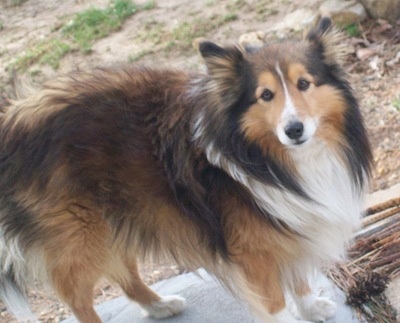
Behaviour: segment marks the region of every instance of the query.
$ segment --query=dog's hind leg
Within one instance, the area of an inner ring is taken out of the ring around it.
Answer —
[[[83,207],[74,206],[70,206],[67,211],[63,211],[47,215],[52,220],[46,222],[49,234],[46,238],[43,248],[44,257],[46,264],[47,274],[52,286],[62,301],[68,305],[78,320],[83,323],[99,323],[101,320],[93,308],[94,289],[95,285],[104,274],[104,268],[108,264],[110,256],[108,245],[108,228],[105,222],[93,212]]]
[[[139,274],[136,262],[132,260],[123,259],[123,264],[126,270],[125,277],[120,275],[116,277],[115,273],[110,273],[111,279],[119,284],[124,291],[128,298],[140,304],[143,309],[145,310],[147,315],[156,318],[164,318],[176,315],[183,311],[185,304],[185,299],[177,295],[163,296],[162,297],[158,295],[147,286],[144,283],[141,279]]]
[[[53,286],[59,296],[70,308],[78,320],[83,323],[100,323],[102,322],[93,307],[93,293],[94,287],[99,277],[79,268],[79,265],[78,265],[67,270],[64,268],[57,268],[53,270],[52,275]]]

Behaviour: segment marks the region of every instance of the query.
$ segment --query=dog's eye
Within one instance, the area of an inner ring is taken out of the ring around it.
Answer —
[[[273,99],[274,95],[271,91],[266,89],[266,90],[263,91],[261,95],[261,99],[264,101],[271,101]]]
[[[304,91],[308,89],[310,85],[310,82],[304,79],[299,79],[297,84],[297,88],[301,91]]]

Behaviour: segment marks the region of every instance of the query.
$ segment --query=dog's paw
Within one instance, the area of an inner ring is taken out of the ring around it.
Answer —
[[[314,295],[310,295],[303,298],[300,304],[298,304],[298,309],[302,317],[302,318],[315,322],[322,322],[335,316],[337,306],[335,303],[327,298],[321,297],[317,297]]]
[[[158,301],[154,302],[150,305],[142,306],[145,310],[145,315],[151,317],[158,319],[170,317],[178,314],[182,312],[186,304],[185,299],[177,295],[172,295],[163,297]]]

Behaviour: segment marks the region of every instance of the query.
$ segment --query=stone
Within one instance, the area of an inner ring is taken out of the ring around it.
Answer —
[[[241,44],[243,46],[261,46],[264,44],[265,32],[261,31],[254,31],[256,32],[251,32],[243,34],[239,37],[239,44]]]
[[[358,48],[356,51],[356,57],[361,60],[365,60],[373,55],[377,54],[376,53],[376,51],[372,49],[368,48]]]
[[[398,278],[393,279],[388,286],[385,292],[386,297],[389,299],[390,303],[395,310],[397,315],[396,320],[397,318],[397,322],[400,322],[400,277],[396,277]]]
[[[328,0],[323,2],[319,9],[321,16],[325,17],[330,17],[334,23],[339,24],[337,25],[345,26],[363,21],[367,16],[364,6],[360,3],[354,0]]]
[[[394,21],[400,18],[400,0],[358,0],[363,4],[367,11],[370,16],[374,18],[382,18],[390,21]]]
[[[286,30],[301,31],[305,29],[314,24],[319,17],[318,13],[313,10],[309,9],[298,9],[284,17],[283,20],[276,24],[271,28],[271,31],[276,31],[280,32]]]
[[[392,67],[399,63],[400,63],[400,51],[398,51],[394,58],[387,61],[385,63],[386,66]]]

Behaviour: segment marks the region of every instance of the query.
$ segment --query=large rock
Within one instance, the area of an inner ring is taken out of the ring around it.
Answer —
[[[363,4],[370,15],[374,18],[382,18],[393,21],[399,19],[400,19],[400,0],[358,0]]]
[[[325,16],[329,17],[337,24],[344,26],[363,21],[366,17],[366,12],[362,4],[354,0],[328,0],[323,2],[319,9],[321,16]]]

